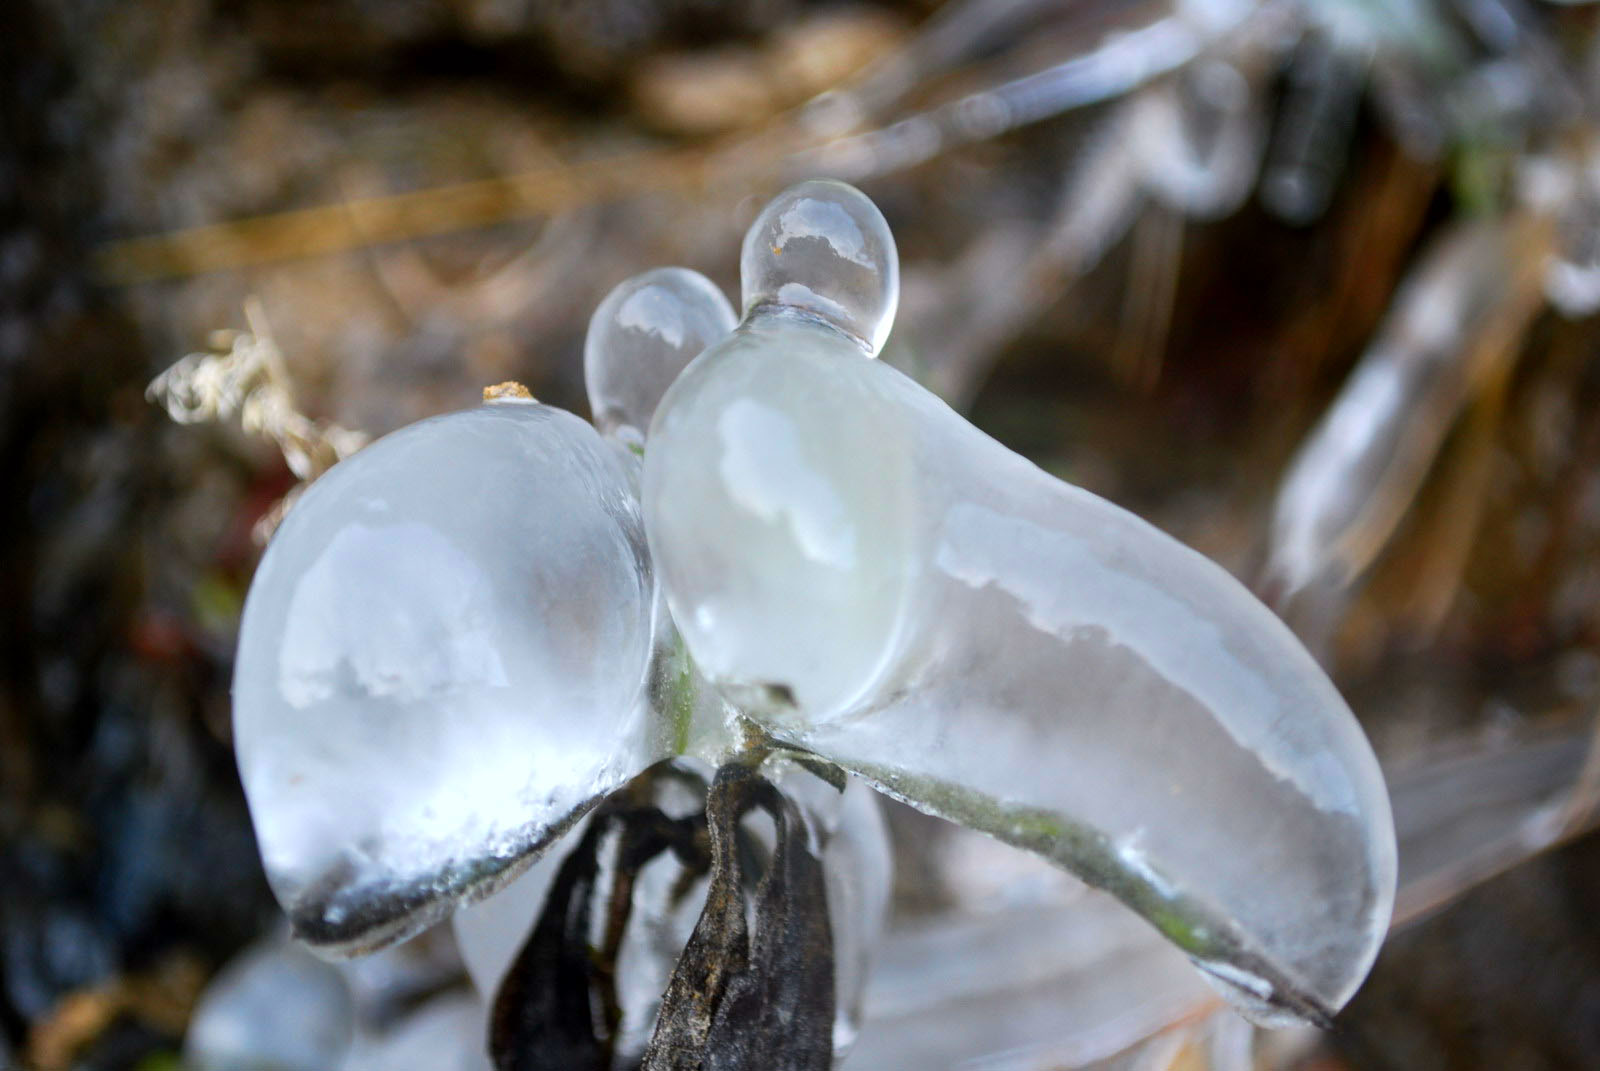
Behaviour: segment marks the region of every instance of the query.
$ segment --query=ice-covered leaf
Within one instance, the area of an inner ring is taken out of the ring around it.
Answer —
[[[863,357],[860,341],[808,311],[750,302],[738,332],[697,359],[662,400],[645,462],[644,507],[652,552],[671,610],[701,671],[779,737],[829,757],[911,804],[1041,853],[1122,899],[1181,947],[1234,1002],[1258,1017],[1324,1018],[1347,1000],[1369,968],[1391,915],[1395,867],[1393,828],[1384,783],[1366,739],[1336,690],[1286,627],[1221,568],[1113,504],[1052,478],[979,431],[897,370]],[[796,197],[832,197],[861,230],[884,225],[864,197],[809,183],[778,198],[752,230]],[[756,277],[768,291],[782,266],[774,260]]]
[[[331,470],[310,488],[276,535],[255,576],[243,617],[234,685],[234,725],[238,760],[269,879],[300,937],[331,953],[361,952],[419,931],[461,899],[496,888],[594,802],[663,756],[647,713],[655,595],[628,456],[576,417],[535,403],[507,401],[427,420],[389,435]]]

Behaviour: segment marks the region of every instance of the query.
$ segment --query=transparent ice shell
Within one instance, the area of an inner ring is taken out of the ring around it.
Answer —
[[[771,313],[820,319],[841,330],[871,355],[879,353],[890,332],[899,298],[898,258],[892,233],[875,205],[852,186],[832,180],[811,180],[791,187],[768,204],[747,232],[741,251],[742,303],[745,316]]]
[[[1389,922],[1396,874],[1393,828],[1385,785],[1367,740],[1336,690],[1286,627],[1224,570],[1121,508],[1051,477],[982,433],[900,372],[864,357],[852,338],[813,317],[750,315],[734,335],[697,358],[660,403],[644,465],[644,512],[658,577],[697,667],[732,700],[781,738],[831,758],[912,805],[1041,853],[1122,899],[1183,949],[1236,1005],[1259,1020],[1324,1017],[1344,1004],[1366,974]]]
[[[833,1033],[836,1057],[847,1051],[861,1027],[862,999],[874,953],[885,925],[892,882],[892,850],[876,793],[853,777],[842,794],[796,766],[778,780],[780,788],[795,799],[826,841],[823,857],[828,902],[835,943],[835,985],[838,1002]],[[678,959],[704,907],[707,883],[701,879],[675,904],[670,897],[682,871],[673,859],[663,855],[644,867],[635,886],[633,914],[618,957],[618,996],[622,1014],[617,1051],[621,1063],[642,1054],[652,1034],[662,995]],[[457,913],[452,922],[462,954],[477,991],[489,1001],[529,935],[562,861],[554,851],[540,859],[502,893]],[[692,808],[657,800],[668,814],[678,816]],[[691,761],[686,764],[709,780],[713,768]],[[704,806],[703,793],[693,809]]]
[[[729,334],[737,323],[733,308],[721,290],[699,273],[679,266],[650,270],[622,282],[603,299],[591,317],[585,342],[584,367],[590,406],[598,429],[636,447],[641,444],[658,401],[683,368],[705,348]]]
[[[465,897],[485,895],[504,882],[593,803],[663,756],[647,714],[655,594],[628,457],[575,416],[530,402],[509,401],[430,419],[393,433],[331,470],[309,489],[279,530],[257,570],[243,615],[234,683],[234,728],[238,762],[270,883],[299,936],[329,955],[368,951],[422,930]]]

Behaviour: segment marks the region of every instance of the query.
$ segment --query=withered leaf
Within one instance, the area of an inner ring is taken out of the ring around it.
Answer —
[[[489,1049],[497,1071],[606,1071],[611,1066],[620,1012],[615,991],[615,963],[632,906],[632,892],[637,872],[663,851],[671,850],[688,870],[703,873],[708,863],[699,816],[673,820],[654,807],[607,807],[597,811],[585,835],[561,865],[533,931],[498,989],[490,1016]],[[601,847],[612,833],[619,837],[600,948],[592,948],[590,936]]]
[[[807,826],[797,807],[749,767],[730,765],[719,770],[708,797],[707,820],[711,843],[711,881],[706,906],[668,985],[653,1038],[644,1056],[642,1071],[827,1071],[832,1061],[832,1031],[835,1008],[833,950],[822,869]],[[755,892],[754,937],[747,930],[742,858],[737,846],[740,819],[755,806],[766,810],[775,823],[777,839],[772,859]]]

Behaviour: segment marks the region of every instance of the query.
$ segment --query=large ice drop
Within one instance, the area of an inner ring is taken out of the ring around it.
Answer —
[[[238,761],[270,883],[300,936],[326,952],[357,953],[409,935],[446,914],[456,901],[495,889],[594,802],[661,757],[647,712],[654,591],[628,458],[575,416],[531,402],[505,401],[424,421],[389,435],[331,470],[310,488],[275,536],[256,574],[244,611],[234,685],[234,725]]]
[[[660,403],[645,461],[644,508],[651,549],[670,607],[701,672],[778,736],[832,758],[914,805],[1043,854],[1124,900],[1183,949],[1241,1008],[1261,1019],[1326,1016],[1346,1002],[1369,968],[1389,921],[1395,877],[1393,827],[1384,783],[1366,738],[1333,686],[1285,626],[1221,568],[1117,506],[1056,480],[991,439],[892,367],[864,358],[859,341],[822,318],[751,303],[737,333],[698,357]],[[769,291],[782,268],[769,262],[759,277]]]

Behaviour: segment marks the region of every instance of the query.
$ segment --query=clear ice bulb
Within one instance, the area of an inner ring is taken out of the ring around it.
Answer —
[[[584,353],[584,370],[590,405],[597,428],[633,446],[640,446],[654,410],[665,391],[694,357],[732,331],[737,321],[732,307],[720,289],[703,275],[678,266],[650,270],[622,282],[596,307],[589,324]]]
[[[786,313],[818,319],[845,333],[873,356],[880,352],[892,327],[899,296],[898,258],[892,233],[878,208],[856,188],[834,180],[811,180],[789,188],[767,205],[746,233],[741,254],[742,304],[746,319],[770,313]]]
[[[573,415],[528,401],[504,401],[423,421],[388,435],[332,469],[309,488],[276,534],[254,577],[243,615],[234,682],[234,731],[238,762],[269,881],[299,936],[324,952],[365,952],[417,932],[469,897],[486,893],[504,882],[589,806],[663,756],[647,710],[655,593],[628,457]]]

